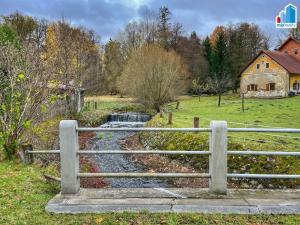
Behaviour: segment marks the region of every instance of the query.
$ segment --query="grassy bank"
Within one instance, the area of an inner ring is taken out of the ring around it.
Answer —
[[[167,109],[173,113],[173,123],[170,127],[193,127],[193,117],[200,117],[200,127],[209,127],[210,121],[213,120],[223,120],[227,121],[229,127],[246,127],[269,128],[300,128],[300,96],[298,97],[278,99],[245,99],[245,112],[242,112],[241,107],[241,99],[236,95],[228,95],[223,97],[221,107],[217,107],[217,97],[213,96],[209,97],[201,97],[200,102],[197,97],[187,97],[180,101],[180,105],[179,109],[175,109],[175,105],[170,105]],[[229,133],[229,141],[232,143],[239,143],[243,146],[235,146],[239,149],[246,149],[250,147],[255,150],[276,150],[295,151],[300,150],[299,146],[300,134],[281,134],[259,133]],[[158,123],[162,126],[169,126],[167,115],[162,118],[156,118],[156,123]]]
[[[195,97],[186,97],[180,101],[180,108],[176,109],[176,104],[170,104],[168,108],[173,114],[173,125],[168,125],[168,117],[166,112],[162,118],[158,115],[153,118],[148,124],[154,127],[193,127],[193,117],[200,117],[200,127],[209,127],[210,120],[223,120],[227,121],[229,127],[255,127],[262,128],[279,127],[300,128],[300,97],[280,99],[245,99],[245,113],[241,109],[241,99],[237,96],[233,95],[223,96],[221,107],[217,107],[217,97],[213,96],[209,97],[201,97],[200,101]],[[281,134],[259,133],[228,133],[229,140],[228,147],[229,150],[245,150],[294,151],[300,151],[299,144],[300,138],[300,134]],[[295,157],[280,157],[276,156],[272,157],[262,156],[228,156],[229,173],[262,173],[285,174],[300,174],[299,158]],[[208,134],[202,133],[198,134],[194,133],[144,133],[140,136],[144,144],[155,149],[179,150],[208,150]],[[250,179],[240,179],[235,181],[239,186],[243,185],[246,188],[252,187],[256,188],[260,183],[265,187],[275,188],[296,187],[300,185],[300,181],[295,179],[267,180],[252,181],[250,185]],[[208,157],[202,156],[183,156],[178,155],[171,158],[180,160],[184,163],[188,163],[200,171],[207,172],[208,168]]]
[[[102,96],[90,96],[85,98],[86,105],[85,110],[87,111],[91,111],[95,110],[95,102],[96,104],[97,110],[101,110],[117,112],[126,112],[130,111],[137,112],[143,112],[154,113],[150,110],[145,109],[145,107],[138,103],[137,103],[135,99],[127,97],[121,97],[117,95],[111,96],[104,95]]]
[[[121,213],[99,214],[63,215],[58,215],[46,213],[44,209],[46,204],[55,194],[59,192],[59,185],[47,183],[42,176],[44,170],[36,165],[29,165],[17,164],[14,162],[0,162],[0,224],[7,224],[11,225],[16,224],[20,225],[39,224],[122,224],[168,224],[172,225],[179,224],[222,224],[255,224],[259,225],[266,224],[285,224],[294,225],[300,223],[300,219],[299,215],[289,215],[285,216],[281,215],[211,215],[180,213],[178,214],[172,213],[152,214],[147,212],[137,213]]]

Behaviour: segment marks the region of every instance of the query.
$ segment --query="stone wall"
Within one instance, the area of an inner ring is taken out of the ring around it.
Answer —
[[[265,54],[261,54],[242,74],[241,79],[240,90],[244,95],[246,97],[259,97],[261,98],[284,97],[288,96],[289,90],[289,75],[287,71],[281,66],[275,62],[269,57]],[[257,85],[257,91],[251,91],[247,90],[247,86],[252,84]],[[275,83],[275,90],[267,90],[266,85],[269,83]],[[260,64],[260,68],[258,70],[256,67],[257,64]],[[266,63],[269,63],[269,68],[266,68]]]

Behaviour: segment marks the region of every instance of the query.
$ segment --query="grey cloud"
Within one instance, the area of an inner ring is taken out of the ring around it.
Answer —
[[[194,30],[202,36],[210,34],[216,25],[245,21],[259,24],[261,28],[270,34],[270,36],[275,37],[280,33],[275,27],[274,23],[276,14],[287,4],[291,2],[297,5],[297,1],[281,0],[190,0],[140,0],[138,4],[133,3],[138,1],[98,0],[18,0],[1,0],[0,7],[0,14],[8,14],[17,11],[30,15],[38,17],[44,17],[50,20],[60,19],[63,15],[66,20],[78,25],[82,25],[94,30],[105,40],[113,36],[131,20],[140,16],[145,9],[149,9],[157,11],[161,6],[168,6],[172,13],[172,19],[182,23],[186,32],[188,33]]]
[[[93,29],[105,40],[115,35],[117,31],[121,29],[132,17],[137,14],[136,10],[125,5],[120,2],[92,0],[53,0],[49,1],[37,0],[25,1],[19,0],[2,0],[0,10],[0,14],[8,14],[17,11],[21,12],[25,14],[41,18],[43,17],[52,20],[59,19],[63,17],[68,21],[74,24],[88,27],[89,29]]]

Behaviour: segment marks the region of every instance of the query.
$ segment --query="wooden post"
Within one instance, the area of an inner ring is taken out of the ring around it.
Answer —
[[[33,146],[30,144],[26,144],[28,145],[22,145],[22,153],[20,154],[19,155],[22,161],[27,164],[32,164],[34,162],[33,155],[34,154],[30,154],[26,152],[28,151],[32,151],[33,150]]]
[[[242,93],[242,112],[244,112],[244,93]]]
[[[95,108],[97,111],[97,102],[95,102]]]
[[[177,100],[176,109],[179,109],[180,102],[178,101]]]
[[[172,123],[172,113],[171,111],[168,115],[168,124],[171,125]]]
[[[200,126],[199,121],[199,117],[194,117],[194,128],[199,128]]]

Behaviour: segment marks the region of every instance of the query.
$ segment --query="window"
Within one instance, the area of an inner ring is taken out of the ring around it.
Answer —
[[[298,54],[298,49],[295,49],[294,52],[294,54]]]
[[[297,90],[297,92],[300,88],[300,84],[297,82],[299,81],[295,81],[293,84],[293,90]]]
[[[251,84],[247,86],[247,90],[250,91],[257,91],[257,85],[255,84]]]
[[[275,83],[270,83],[266,84],[266,91],[271,91],[275,90]]]
[[[266,68],[269,68],[269,63],[266,63]]]
[[[258,70],[260,68],[260,64],[257,64],[256,67]]]

